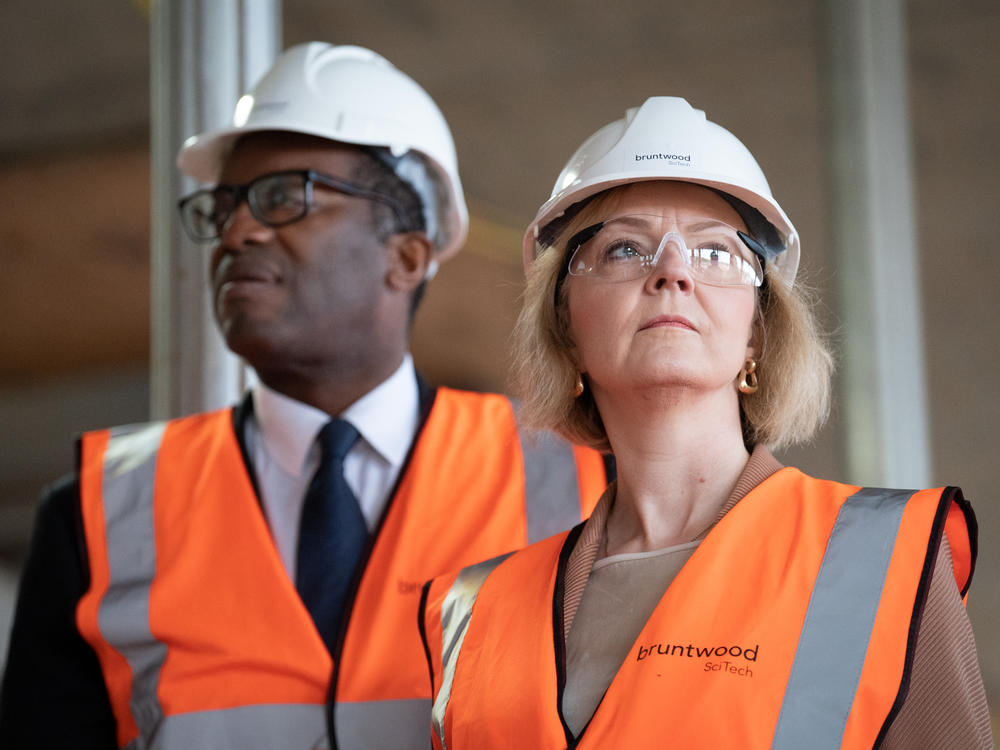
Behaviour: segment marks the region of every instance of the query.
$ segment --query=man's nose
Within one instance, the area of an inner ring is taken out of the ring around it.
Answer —
[[[268,241],[273,234],[273,228],[266,225],[253,215],[247,200],[241,200],[225,223],[220,234],[220,244],[231,249],[237,249],[248,244],[258,244]]]

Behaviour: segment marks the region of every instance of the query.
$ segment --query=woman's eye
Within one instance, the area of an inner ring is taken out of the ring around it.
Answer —
[[[733,264],[735,256],[726,248],[713,245],[699,247],[694,249],[692,254],[696,263],[707,265],[719,265],[728,266]]]
[[[623,262],[639,258],[642,254],[638,248],[633,244],[629,242],[617,242],[608,247],[604,253],[605,262]]]

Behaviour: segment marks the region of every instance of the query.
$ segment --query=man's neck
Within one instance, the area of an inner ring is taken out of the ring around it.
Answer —
[[[287,367],[257,370],[260,380],[274,391],[323,411],[332,416],[338,415],[391,376],[400,366],[404,355],[400,354],[397,360],[363,368],[353,368],[349,371],[331,367],[291,368]]]

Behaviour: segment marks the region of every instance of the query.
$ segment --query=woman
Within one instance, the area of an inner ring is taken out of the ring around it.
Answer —
[[[810,438],[827,414],[831,361],[796,278],[798,238],[751,155],[736,138],[680,99],[659,97],[596,132],[573,156],[525,236],[527,288],[518,330],[518,369],[527,420],[614,454],[619,474],[586,524],[507,556],[431,582],[425,589],[421,621],[434,681],[434,741],[437,748],[504,747],[853,748],[990,747],[989,719],[964,602],[975,554],[975,517],[957,487],[920,491],[873,490],[818,480],[780,465],[768,450]]]

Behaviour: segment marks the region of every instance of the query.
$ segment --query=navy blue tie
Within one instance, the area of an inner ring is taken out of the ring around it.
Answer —
[[[357,430],[345,420],[333,419],[322,428],[317,438],[321,451],[320,464],[305,495],[300,523],[297,556],[296,586],[327,648],[333,653],[341,616],[348,590],[367,538],[367,527],[356,498],[344,478],[343,459],[359,437]]]

